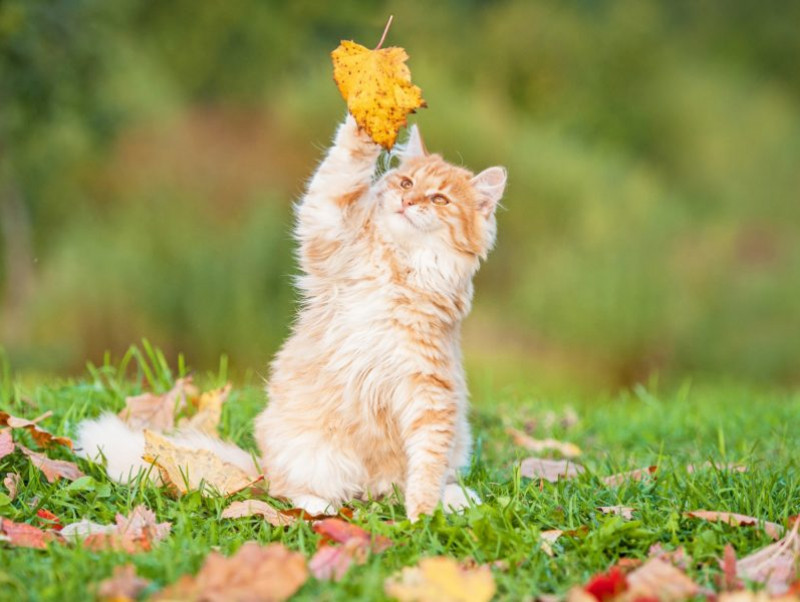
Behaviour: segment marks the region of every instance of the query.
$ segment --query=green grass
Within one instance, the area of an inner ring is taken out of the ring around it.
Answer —
[[[645,557],[652,543],[672,548],[683,545],[696,561],[689,573],[702,583],[712,586],[725,543],[731,543],[741,556],[770,542],[760,530],[683,519],[683,511],[703,508],[737,512],[779,522],[800,511],[800,482],[797,464],[800,448],[793,425],[800,409],[800,395],[750,390],[734,386],[687,386],[662,394],[656,386],[616,396],[589,398],[544,396],[524,385],[494,391],[489,379],[473,374],[475,460],[463,478],[486,502],[457,517],[438,514],[412,525],[406,519],[399,499],[354,505],[356,523],[391,538],[397,545],[350,571],[339,584],[309,580],[296,596],[298,600],[381,600],[385,577],[425,556],[442,554],[461,559],[472,557],[481,563],[507,559],[509,571],[494,570],[499,599],[516,600],[541,593],[562,592],[614,563],[619,557]],[[90,600],[93,584],[109,576],[114,566],[133,561],[139,573],[154,582],[148,594],[198,568],[212,548],[230,555],[246,540],[280,541],[310,557],[319,538],[305,522],[277,529],[256,519],[221,520],[220,515],[228,500],[191,494],[173,500],[151,485],[122,486],[108,481],[101,466],[79,462],[89,479],[51,484],[19,452],[0,460],[0,476],[16,470],[24,484],[12,503],[0,494],[0,516],[34,523],[37,509],[47,508],[68,523],[84,518],[104,523],[142,503],[173,524],[172,534],[151,552],[134,556],[113,552],[90,552],[74,546],[54,545],[44,551],[0,547],[0,600]],[[54,414],[42,425],[58,434],[73,434],[78,421],[106,409],[122,408],[125,395],[153,389],[164,390],[185,368],[171,372],[157,351],[144,357],[136,350],[120,365],[91,368],[85,378],[70,380],[36,378],[33,382],[14,380],[7,370],[0,373],[0,409],[29,418],[51,409]],[[577,479],[551,484],[520,478],[514,466],[526,453],[511,444],[504,428],[539,420],[533,435],[558,437],[581,445],[586,473]],[[246,447],[252,447],[251,420],[266,400],[256,385],[239,385],[224,409],[221,431]],[[658,479],[607,487],[598,477],[647,465],[659,465]],[[579,536],[561,538],[554,546],[556,555],[550,558],[538,547],[539,532],[548,529],[571,529],[587,526]],[[689,475],[684,466],[708,461],[744,463],[751,469],[745,473],[707,468]],[[576,426],[544,425],[547,412],[561,413],[570,406],[580,418]],[[598,506],[624,504],[636,508],[633,522],[599,513]],[[225,381],[224,366],[219,373],[198,378],[206,386]],[[69,460],[69,453],[60,450],[54,454]]]

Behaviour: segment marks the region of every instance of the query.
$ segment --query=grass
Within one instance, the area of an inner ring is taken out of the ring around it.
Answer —
[[[524,384],[495,391],[487,378],[473,375],[475,458],[464,479],[486,502],[462,515],[427,517],[413,525],[406,521],[401,502],[396,499],[354,505],[356,523],[393,539],[397,545],[353,568],[339,584],[309,580],[295,597],[299,600],[382,600],[384,578],[423,557],[441,554],[486,563],[503,558],[511,565],[507,571],[494,570],[499,599],[517,600],[543,593],[562,593],[624,557],[643,558],[657,541],[667,548],[683,546],[696,561],[689,573],[701,583],[713,585],[724,546],[729,542],[741,556],[770,542],[760,529],[732,527],[682,518],[683,511],[702,509],[733,511],[781,523],[800,510],[800,474],[797,468],[800,445],[792,427],[800,409],[800,395],[752,390],[731,385],[689,386],[663,393],[655,386],[613,396],[590,398],[543,396]],[[0,492],[0,515],[16,521],[35,522],[37,509],[47,508],[68,523],[84,518],[104,523],[142,503],[173,524],[172,535],[148,553],[132,556],[115,552],[90,552],[74,546],[53,545],[46,551],[0,547],[0,600],[90,600],[94,584],[109,576],[116,565],[133,562],[140,574],[154,582],[146,595],[198,569],[212,548],[229,555],[246,540],[280,541],[310,557],[319,538],[304,521],[284,529],[272,527],[257,519],[221,520],[220,515],[228,500],[191,494],[173,500],[157,487],[141,483],[123,487],[108,480],[101,466],[79,462],[88,477],[73,483],[62,481],[50,484],[19,452],[0,459],[0,474],[18,472],[24,484],[13,502]],[[123,406],[124,396],[146,390],[165,390],[185,369],[182,362],[173,374],[159,352],[151,350],[130,352],[121,364],[91,367],[86,377],[75,380],[37,378],[31,382],[13,379],[8,369],[0,372],[0,408],[25,418],[53,410],[43,426],[58,434],[73,434],[80,419]],[[505,432],[507,426],[523,427],[527,421],[535,436],[550,436],[578,443],[587,472],[576,479],[552,484],[520,478],[515,466],[526,452],[513,446]],[[251,420],[266,400],[259,385],[239,385],[226,405],[221,425],[223,435],[252,448]],[[659,465],[658,478],[607,487],[598,477],[649,465]],[[548,529],[574,529],[585,526],[576,536],[559,538],[552,558],[539,548],[539,532]],[[748,465],[747,473],[705,468],[690,474],[684,467],[710,461]],[[597,507],[622,504],[636,509],[633,522],[599,513]],[[580,421],[571,427],[547,420],[548,413],[562,414],[570,406]],[[200,378],[203,385],[218,385],[226,379],[224,364],[218,373]],[[53,454],[70,460],[66,451]]]

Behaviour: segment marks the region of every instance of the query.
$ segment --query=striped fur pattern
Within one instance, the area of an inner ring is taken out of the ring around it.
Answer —
[[[293,331],[272,363],[268,386],[269,404],[256,421],[256,435],[272,495],[287,497],[313,514],[334,509],[349,499],[388,494],[395,486],[404,492],[407,511],[412,520],[432,511],[440,501],[456,507],[466,505],[469,494],[455,484],[458,469],[469,461],[470,432],[467,420],[467,392],[460,350],[460,324],[470,310],[473,291],[472,278],[494,244],[496,232],[495,209],[505,188],[506,170],[493,166],[477,175],[426,152],[414,127],[398,167],[376,176],[380,147],[371,141],[348,115],[297,207],[296,239],[302,275],[296,281],[303,300]]]

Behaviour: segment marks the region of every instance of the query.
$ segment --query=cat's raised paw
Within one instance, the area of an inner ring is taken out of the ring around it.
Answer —
[[[478,495],[470,488],[464,487],[457,483],[452,483],[445,486],[442,498],[442,504],[443,508],[446,513],[459,512],[470,506],[470,504],[476,505],[480,505],[482,502]]]

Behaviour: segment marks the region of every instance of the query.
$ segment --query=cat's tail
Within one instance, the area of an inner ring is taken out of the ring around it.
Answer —
[[[143,432],[130,427],[114,414],[106,413],[95,419],[83,421],[79,424],[75,447],[76,454],[81,457],[102,463],[104,458],[109,477],[117,482],[126,483],[137,477],[140,472],[149,473],[152,480],[158,476],[158,471],[150,470],[152,464],[142,459],[145,443]],[[212,452],[221,459],[240,468],[256,479],[260,474],[260,470],[253,458],[249,453],[234,445],[193,430],[185,430],[166,436],[170,441],[179,447]]]

